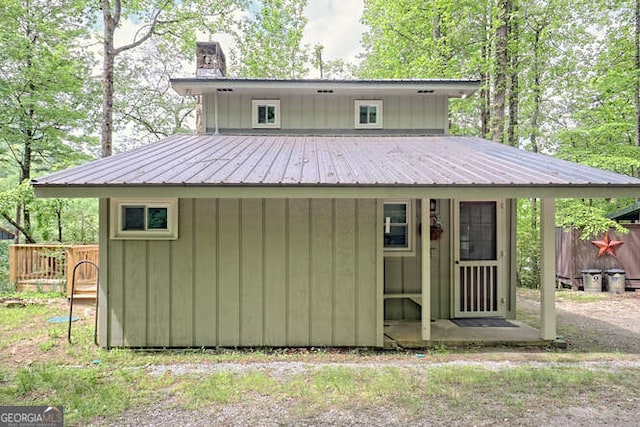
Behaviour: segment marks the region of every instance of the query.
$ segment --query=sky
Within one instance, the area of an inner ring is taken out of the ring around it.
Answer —
[[[360,51],[360,44],[362,33],[364,29],[360,22],[364,6],[364,0],[308,0],[308,4],[305,10],[305,14],[308,19],[305,29],[303,43],[312,47],[318,44],[324,45],[323,59],[341,59],[351,62],[356,62],[357,56]],[[230,36],[222,34],[212,35],[211,40],[220,42],[224,52],[229,53],[233,44],[233,40]],[[313,75],[309,77],[318,77]]]
[[[306,15],[309,20],[305,29],[305,43],[312,45],[319,43],[325,46],[324,54],[328,58],[354,61],[360,50],[360,43],[363,27],[360,22],[363,10],[363,0],[309,0],[306,10]]]

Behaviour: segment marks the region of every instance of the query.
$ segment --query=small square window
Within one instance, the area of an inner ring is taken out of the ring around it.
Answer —
[[[168,208],[164,207],[148,207],[147,210],[147,229],[152,230],[164,230],[168,229],[168,220],[167,222],[168,214]]]
[[[111,238],[116,239],[174,239],[178,238],[177,207],[177,199],[150,199],[146,200],[132,199],[111,199]]]
[[[383,227],[383,233],[384,249],[387,254],[395,254],[404,256],[411,255],[413,250],[413,240],[412,235],[413,231],[412,212],[412,202],[408,200],[394,201],[385,201],[383,215],[384,222]]]
[[[125,230],[145,230],[144,220],[145,212],[145,208],[136,206],[122,206],[122,216],[123,220],[122,229]]]
[[[280,100],[252,100],[253,118],[253,128],[280,128]]]
[[[383,102],[380,100],[355,100],[355,128],[371,128],[378,129],[382,128],[382,112]]]

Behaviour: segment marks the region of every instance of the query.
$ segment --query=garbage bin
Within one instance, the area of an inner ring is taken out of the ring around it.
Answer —
[[[581,271],[583,279],[583,288],[585,292],[602,292],[602,271],[598,269],[587,269]]]
[[[606,287],[609,293],[625,293],[625,284],[626,274],[624,270],[618,269],[609,269],[605,270],[606,280]]]

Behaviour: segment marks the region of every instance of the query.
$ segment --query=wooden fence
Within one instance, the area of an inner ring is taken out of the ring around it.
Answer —
[[[65,286],[67,296],[71,296],[72,275],[74,266],[81,260],[89,260],[98,265],[99,259],[99,252],[98,245],[73,245],[21,244],[9,245],[9,253],[10,281],[17,289],[42,288],[52,288],[56,286]],[[96,270],[92,265],[84,264],[76,270],[76,291],[74,297],[95,298],[97,278]]]
[[[567,230],[556,228],[556,250],[557,254],[556,277],[561,284],[571,286],[574,290],[583,286],[581,271],[589,269],[607,270],[612,269],[622,269],[626,272],[625,288],[630,289],[640,289],[640,260],[638,256],[640,252],[640,224],[623,224],[630,231],[624,234],[609,230],[610,239],[623,241],[624,244],[616,248],[616,258],[609,255],[597,256],[598,248],[590,242],[594,240],[602,240],[602,233],[595,238],[585,240],[580,238],[580,230],[573,229]]]

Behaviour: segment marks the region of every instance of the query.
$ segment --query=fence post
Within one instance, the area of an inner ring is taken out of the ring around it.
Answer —
[[[17,253],[16,249],[14,245],[9,245],[9,281],[11,285],[15,286],[17,279],[18,274],[17,261],[16,257]]]
[[[72,246],[65,249],[66,277],[66,293],[68,297],[71,297],[71,291],[73,276],[73,267],[77,264],[75,247]]]

